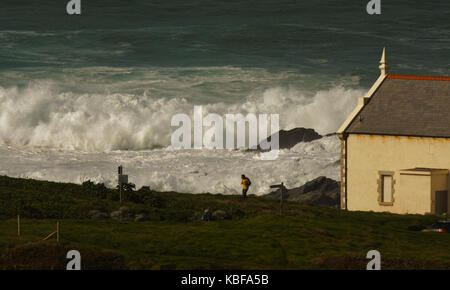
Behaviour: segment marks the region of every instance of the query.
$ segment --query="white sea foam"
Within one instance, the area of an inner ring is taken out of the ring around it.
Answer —
[[[102,182],[113,188],[117,182],[116,167],[122,163],[125,173],[129,175],[129,181],[135,183],[138,188],[146,184],[157,190],[197,193],[205,192],[231,194],[240,194],[240,174],[246,174],[252,181],[252,187],[249,193],[262,194],[270,192],[269,185],[284,182],[288,188],[297,187],[314,178],[322,175],[337,180],[339,179],[339,139],[335,136],[330,136],[308,143],[301,143],[290,150],[281,150],[278,159],[273,161],[261,160],[258,153],[235,150],[174,150],[169,148],[153,150],[130,151],[91,152],[85,151],[35,148],[27,146],[23,147],[0,145],[0,175],[5,175],[55,181],[80,183],[89,179],[96,182]]]
[[[131,181],[138,186],[148,185],[157,190],[170,190],[194,193],[204,192],[233,194],[240,193],[240,174],[245,174],[252,179],[251,193],[260,194],[267,193],[269,185],[283,181],[290,188],[302,185],[307,181],[321,175],[339,180],[339,142],[335,136],[327,137],[308,143],[300,143],[290,150],[281,150],[277,160],[261,160],[258,153],[235,150],[172,150],[169,144],[172,131],[176,129],[169,126],[173,114],[182,113],[192,115],[194,105],[202,105],[204,115],[211,113],[220,114],[279,113],[281,130],[297,127],[312,127],[322,134],[335,131],[355,105],[357,98],[365,92],[361,89],[349,89],[341,85],[311,93],[291,86],[273,86],[268,89],[261,89],[259,80],[256,90],[250,89],[245,97],[237,98],[235,88],[225,92],[226,99],[201,97],[193,98],[196,86],[187,86],[194,83],[209,87],[208,81],[214,80],[214,85],[201,92],[211,91],[216,93],[222,88],[228,88],[239,78],[243,78],[247,74],[237,69],[223,69],[212,76],[192,75],[185,80],[164,79],[161,89],[178,93],[171,98],[161,97],[161,90],[146,90],[142,93],[125,92],[123,88],[129,85],[126,81],[120,85],[113,83],[106,84],[103,93],[96,84],[97,80],[86,83],[80,81],[78,90],[72,82],[42,81],[33,81],[25,87],[9,86],[0,87],[0,174],[56,181],[80,183],[88,179],[114,187],[117,179],[116,167],[122,163]],[[154,77],[143,78],[147,85],[156,86]],[[250,82],[255,73],[244,80]],[[98,68],[92,76],[99,74]],[[265,75],[256,79],[267,79]],[[143,86],[132,82],[137,87]]]
[[[0,144],[15,146],[28,146],[93,151],[126,150],[137,150],[150,149],[160,146],[165,147],[169,145],[171,133],[176,129],[169,126],[173,114],[184,113],[192,116],[193,106],[184,96],[172,98],[154,98],[149,92],[141,95],[119,93],[91,94],[76,93],[64,91],[51,81],[31,82],[26,88],[10,87],[0,87]],[[342,86],[336,86],[330,89],[316,92],[313,97],[308,97],[297,89],[277,87],[250,94],[240,102],[233,103],[219,102],[202,104],[204,114],[214,113],[221,114],[274,113],[280,115],[280,127],[287,130],[296,127],[314,128],[321,134],[335,131],[355,105],[358,96],[363,94],[363,90],[347,89]]]

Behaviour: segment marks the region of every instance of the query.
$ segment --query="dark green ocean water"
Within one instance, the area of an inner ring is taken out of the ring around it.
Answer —
[[[367,15],[365,8],[367,1],[322,0],[308,1],[265,0],[253,1],[156,0],[104,1],[82,0],[82,16],[68,16],[65,11],[66,1],[16,1],[2,0],[0,6],[0,140],[33,145],[28,136],[38,128],[51,139],[57,129],[52,122],[62,122],[73,131],[86,131],[86,124],[107,124],[118,118],[119,112],[138,130],[142,129],[139,117],[145,116],[151,120],[151,134],[160,134],[160,139],[171,128],[167,123],[173,113],[189,110],[192,103],[208,106],[210,112],[279,112],[282,127],[309,126],[326,133],[335,130],[361,94],[370,87],[379,74],[378,66],[382,48],[387,48],[390,71],[396,73],[430,75],[450,75],[450,0],[416,1],[382,1],[382,15]],[[318,99],[311,112],[307,106]]]

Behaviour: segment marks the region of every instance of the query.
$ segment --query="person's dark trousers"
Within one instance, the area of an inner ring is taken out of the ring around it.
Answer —
[[[248,197],[247,196],[248,187],[247,189],[243,189],[242,192],[244,198]]]

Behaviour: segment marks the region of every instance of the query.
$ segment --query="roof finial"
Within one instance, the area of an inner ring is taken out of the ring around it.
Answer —
[[[386,61],[386,59],[385,48],[383,48],[382,57],[381,55],[379,70],[380,68],[381,74],[382,76],[383,74],[383,76],[387,74],[387,71],[388,67]]]

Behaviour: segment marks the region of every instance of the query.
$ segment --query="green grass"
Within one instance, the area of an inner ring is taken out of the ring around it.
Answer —
[[[120,205],[115,196],[116,192],[99,186],[66,184],[0,177],[0,214],[4,219],[0,221],[0,262],[0,268],[17,268],[16,261],[20,268],[38,268],[31,259],[23,266],[24,255],[40,258],[40,251],[19,250],[28,247],[38,247],[36,243],[55,229],[56,220],[61,221],[61,240],[63,249],[77,249],[88,258],[95,253],[112,253],[126,262],[118,268],[137,269],[329,269],[350,268],[363,269],[367,261],[364,256],[371,248],[381,252],[384,268],[450,268],[450,234],[425,233],[408,230],[409,226],[428,225],[440,217],[433,216],[408,215],[362,212],[347,212],[329,208],[310,206],[289,202],[285,204],[283,216],[279,216],[279,203],[271,199],[252,197],[245,201],[239,196],[231,196],[204,194],[198,195],[142,191],[142,196],[126,203],[134,212],[144,212],[152,218],[149,222],[143,222],[87,219],[87,213],[93,209],[100,209],[108,212],[119,209]],[[224,210],[233,216],[231,220],[204,222],[198,221],[198,216],[205,207]],[[22,236],[18,238],[15,216],[20,212],[22,219]],[[106,266],[90,260],[90,268],[101,268]],[[52,241],[44,244],[49,247],[56,242]]]

